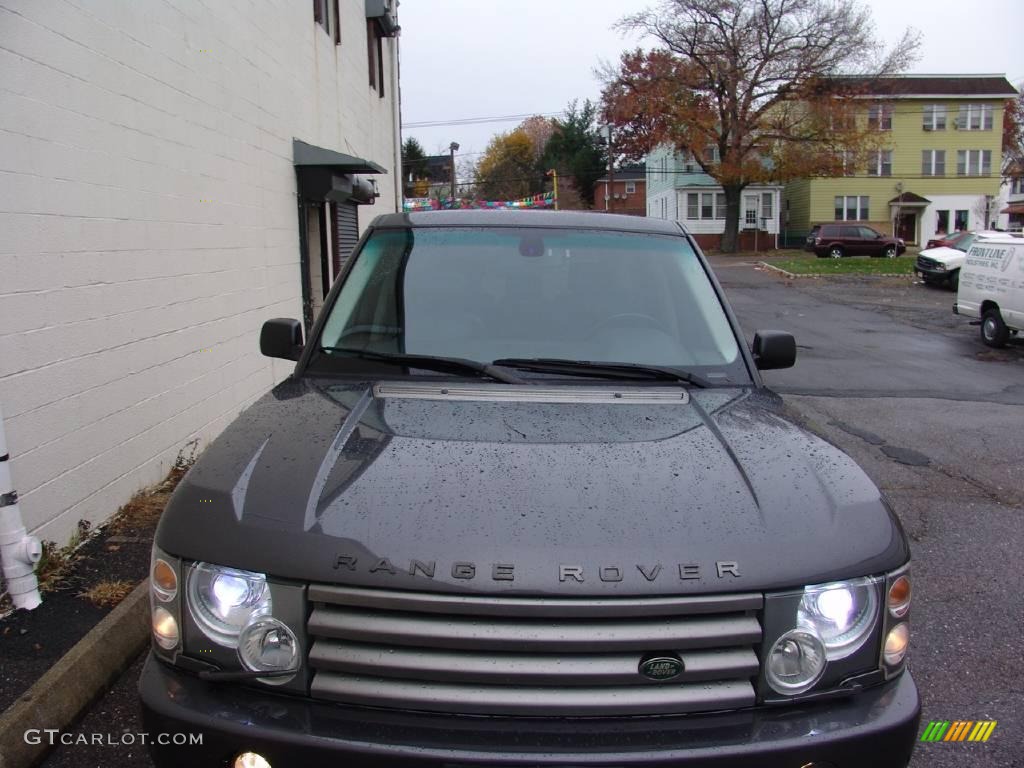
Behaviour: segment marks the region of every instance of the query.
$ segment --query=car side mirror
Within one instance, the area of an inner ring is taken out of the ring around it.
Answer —
[[[795,364],[796,356],[796,344],[793,335],[787,332],[770,330],[763,330],[755,333],[752,348],[752,352],[757,368],[763,370],[789,368]]]
[[[297,320],[288,318],[276,318],[267,321],[263,324],[260,337],[260,351],[264,356],[296,361],[301,355],[303,344],[301,324]]]

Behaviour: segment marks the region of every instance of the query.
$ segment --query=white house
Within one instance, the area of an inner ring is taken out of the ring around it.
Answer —
[[[0,0],[0,198],[0,390],[13,478],[29,532],[63,545],[80,520],[102,522],[137,490],[163,477],[184,447],[209,442],[244,408],[290,372],[290,364],[259,356],[258,337],[262,321],[276,316],[311,318],[344,257],[371,216],[400,209],[397,30],[393,0],[281,0],[263,3],[128,2],[101,0],[49,3]]]
[[[678,155],[671,147],[661,146],[652,152],[646,160],[647,176],[647,216],[681,221],[703,248],[719,248],[725,227],[725,195],[721,186],[710,176],[705,173],[692,157]],[[778,244],[781,193],[782,185],[759,184],[746,187],[742,194],[740,218],[740,247],[745,250],[775,248]],[[717,150],[708,158],[712,161],[717,160]]]

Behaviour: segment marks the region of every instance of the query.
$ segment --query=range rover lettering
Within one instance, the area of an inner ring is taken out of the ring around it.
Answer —
[[[297,320],[269,319],[260,333],[262,354],[295,362],[293,373],[240,415],[205,451],[178,487],[156,531],[151,572],[152,649],[139,684],[148,731],[203,733],[202,746],[150,745],[157,766],[369,766],[415,768],[638,766],[906,766],[914,745],[921,706],[907,666],[911,588],[908,540],[881,492],[846,454],[792,422],[759,371],[794,365],[797,345],[785,331],[761,330],[749,346],[695,240],[676,222],[612,215],[542,212],[451,211],[380,216],[371,224],[307,335]]]

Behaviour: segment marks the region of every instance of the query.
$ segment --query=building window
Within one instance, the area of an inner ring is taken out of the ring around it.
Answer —
[[[1014,177],[1011,182],[1011,194],[1020,194],[1024,193],[1024,177]]]
[[[963,231],[968,229],[969,221],[969,210],[955,210],[955,227],[956,231]]]
[[[367,41],[369,84],[371,88],[377,90],[379,97],[383,98],[385,94],[384,78],[383,37],[376,21],[372,19],[367,19]]]
[[[988,176],[991,172],[991,150],[957,150],[957,176]]]
[[[703,153],[703,160],[705,165],[716,164],[720,162],[720,156],[719,147],[716,145],[705,146]]]
[[[341,43],[340,34],[340,15],[338,5],[338,0],[313,0],[313,7],[314,21],[322,26],[324,30],[328,35],[332,35],[333,29],[333,38],[336,45]]]
[[[922,150],[922,176],[945,176],[945,150]]]
[[[946,234],[949,230],[949,210],[937,210],[937,220],[936,231],[937,233]]]
[[[835,221],[866,221],[870,219],[869,208],[869,196],[835,196]]]
[[[992,130],[993,126],[993,108],[991,104],[968,104],[960,106],[957,121],[957,128],[960,130]]]
[[[934,105],[925,105],[923,109],[923,129],[926,131],[937,131],[946,129],[946,106],[941,104]]]
[[[774,218],[773,205],[774,195],[770,192],[764,192],[761,197],[761,218],[771,220]]]
[[[714,193],[701,193],[701,219],[714,219]]]
[[[635,182],[625,182],[625,190],[626,194],[636,194],[636,186]]]
[[[703,192],[705,193],[687,193],[686,200],[686,219],[701,220],[724,219],[726,214],[726,202],[724,193]]]
[[[369,87],[376,89],[377,85],[376,35],[375,21],[367,19],[367,42],[368,64]]]
[[[878,130],[892,130],[892,109],[891,105],[873,105],[869,107],[868,120],[869,129]]]
[[[868,176],[892,176],[892,150],[879,150],[869,154]]]
[[[844,150],[840,152],[839,157],[842,169],[842,174],[845,176],[852,176],[856,174],[856,153],[851,150]]]

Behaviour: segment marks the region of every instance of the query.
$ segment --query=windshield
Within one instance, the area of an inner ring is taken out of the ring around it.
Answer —
[[[688,241],[681,237],[586,230],[514,228],[422,228],[374,231],[360,253],[328,317],[318,347],[346,351],[366,350],[378,353],[439,356],[485,362],[506,358],[549,358],[630,363],[682,368],[725,381],[749,381],[734,335],[708,277]],[[366,366],[365,362],[334,355],[316,361],[320,366]]]
[[[963,233],[953,238],[953,247],[964,252],[968,251],[972,243],[977,239],[977,235],[970,233]]]

